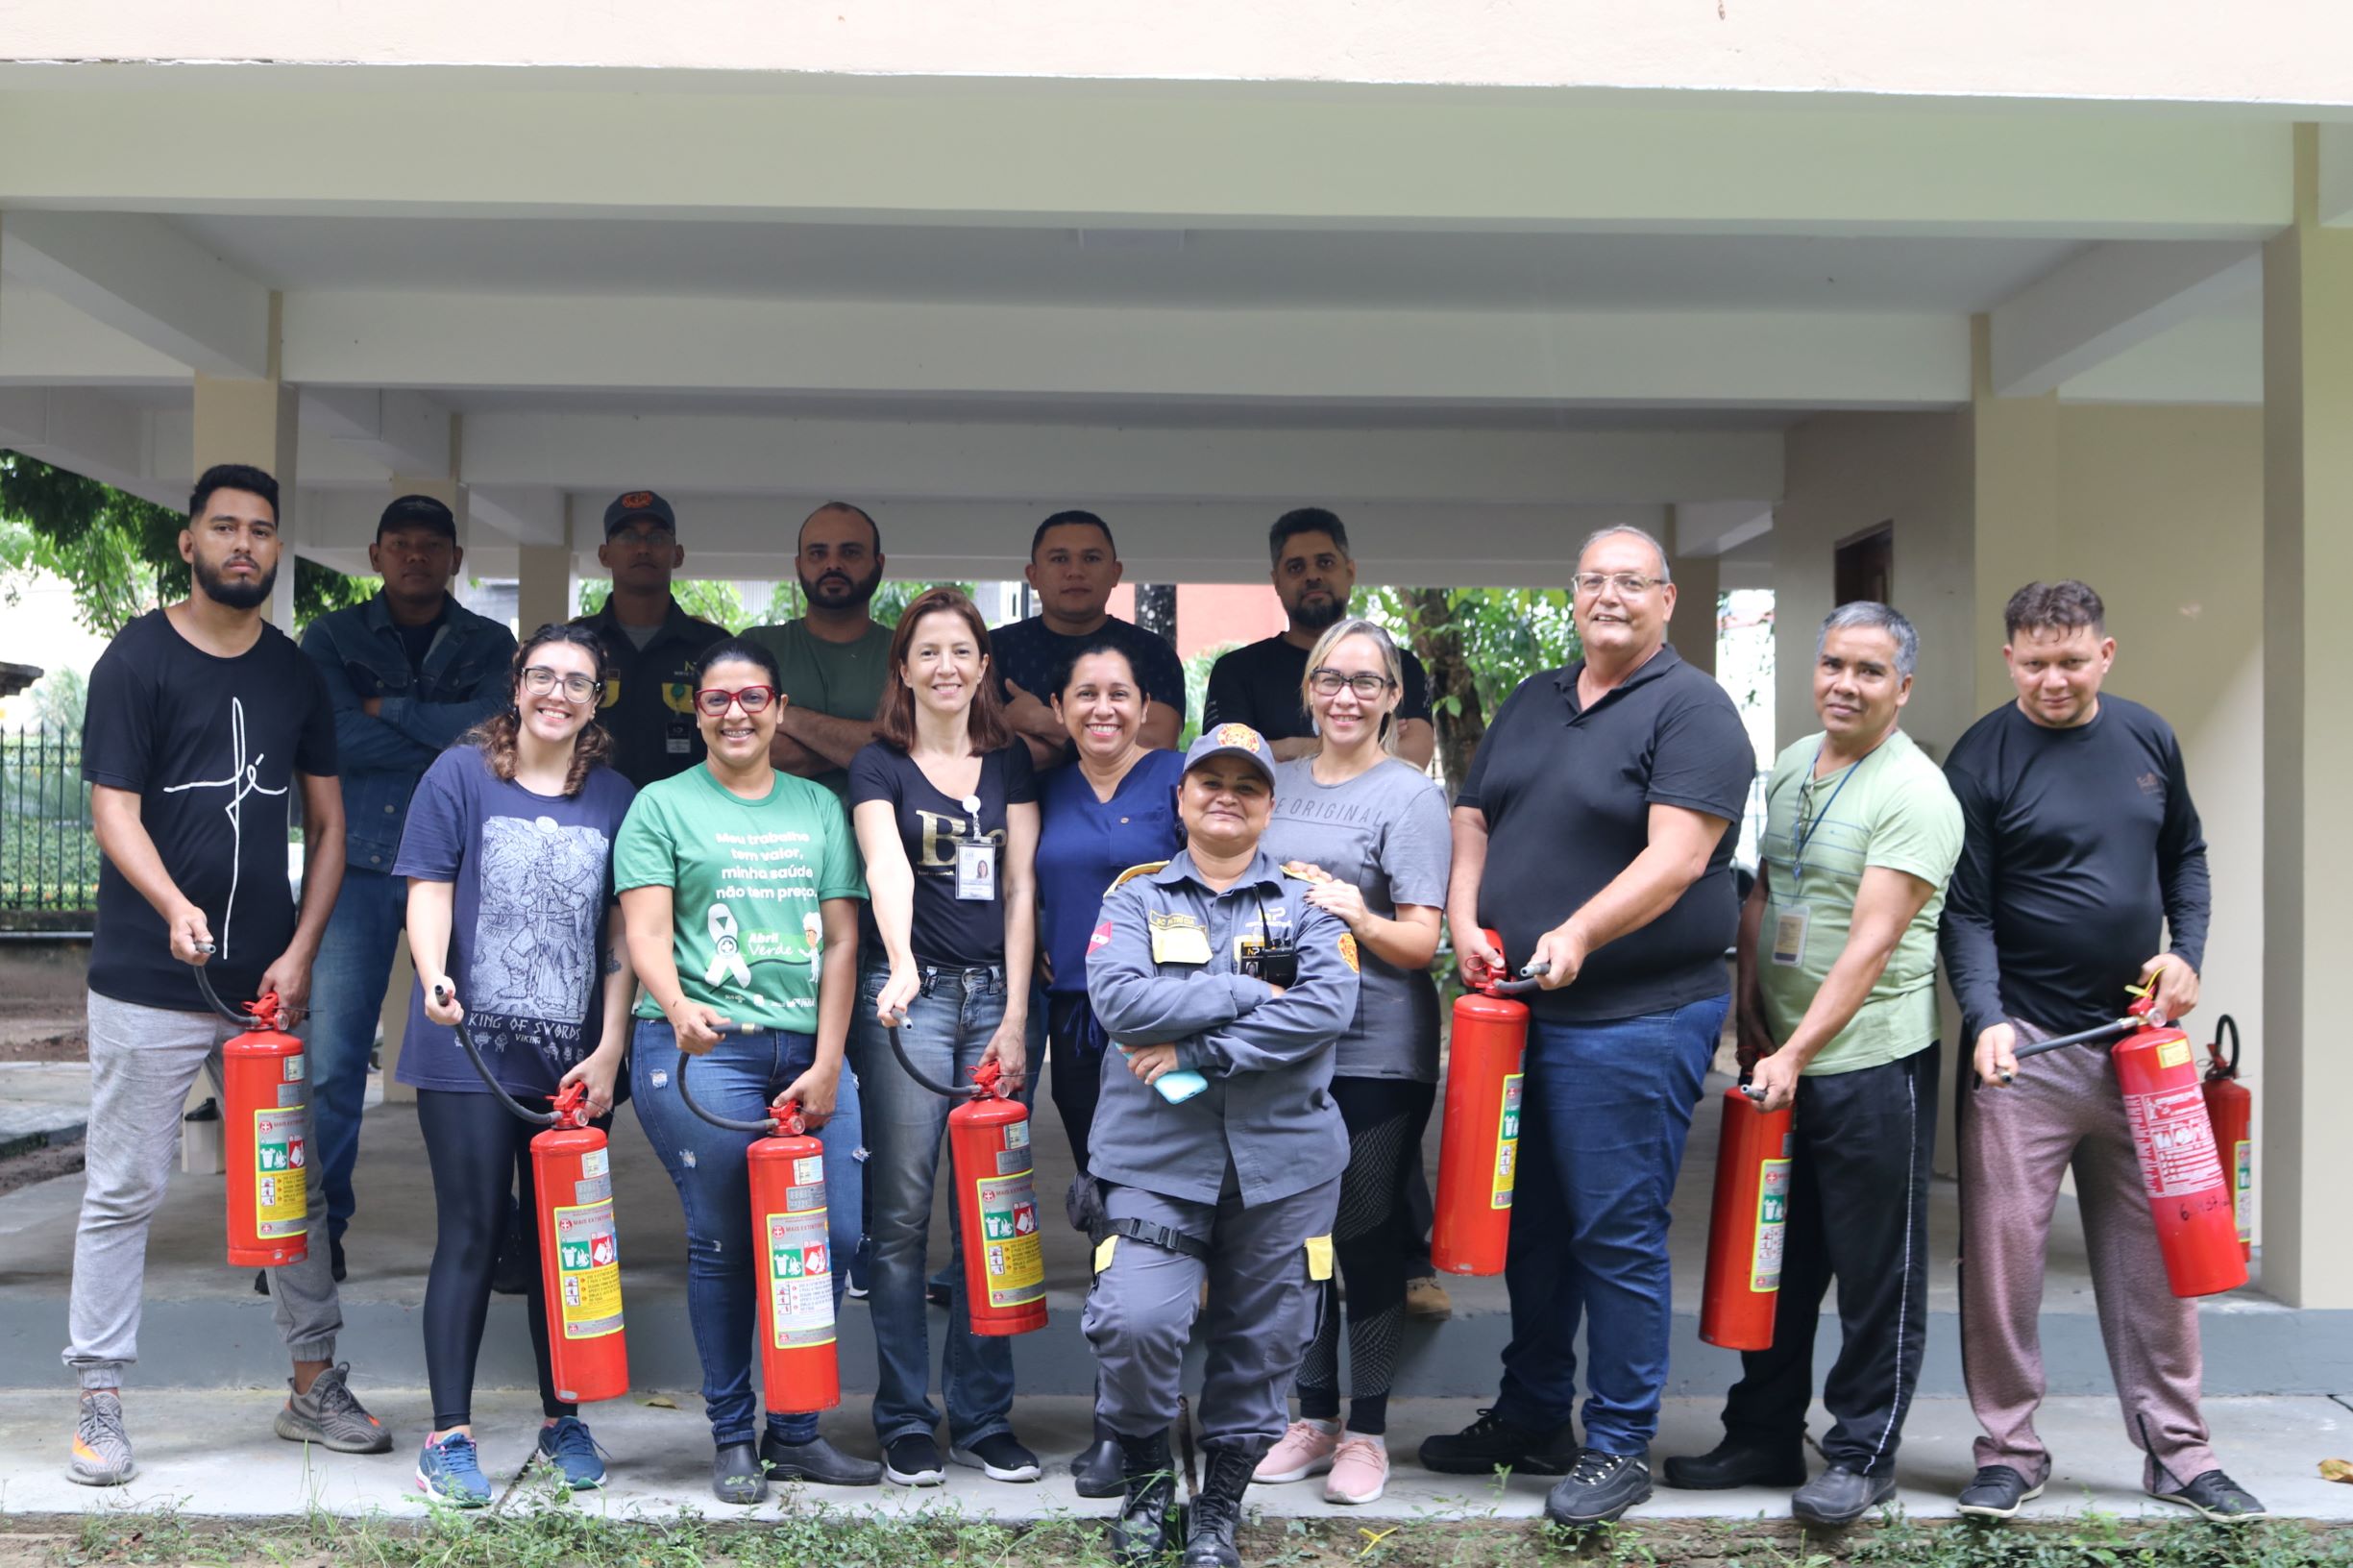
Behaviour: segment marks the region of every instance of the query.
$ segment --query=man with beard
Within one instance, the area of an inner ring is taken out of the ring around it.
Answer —
[[[672,503],[651,490],[635,490],[619,495],[605,509],[599,561],[614,574],[611,593],[601,612],[576,620],[596,631],[605,649],[608,677],[598,719],[614,739],[613,766],[638,789],[693,768],[706,752],[693,708],[694,668],[700,651],[728,635],[726,628],[689,615],[674,600],[670,584],[685,558]]]
[[[262,616],[279,569],[278,483],[264,471],[222,464],[198,479],[179,547],[192,573],[189,598],[134,620],[110,645],[92,672],[82,760],[103,863],[88,971],[87,1031],[91,1079],[85,1195],[76,1236],[65,1359],[83,1391],[67,1476],[83,1485],[123,1485],[136,1473],[119,1394],[123,1370],[136,1360],[148,1231],[178,1150],[183,1102],[200,1070],[221,1085],[221,1045],[240,1029],[208,1012],[188,966],[209,965],[215,991],[232,1002],[275,994],[284,1028],[302,1022],[314,960],[340,884],[346,855],[333,710],[318,667]],[[358,1405],[333,1354],[342,1317],[326,1244],[325,1185],[304,1182],[309,1117],[280,1129],[286,1162],[266,1200],[282,1223],[301,1213],[309,1246],[302,1261],[267,1270],[278,1330],[293,1360],[292,1397],[275,1417],[280,1436],[349,1453],[388,1452],[390,1434]],[[290,806],[299,796],[306,829],[304,893],[299,914],[285,870]]]
[[[1222,723],[1242,723],[1258,730],[1270,742],[1279,762],[1312,753],[1318,744],[1302,698],[1308,653],[1323,631],[1348,614],[1356,573],[1344,525],[1333,512],[1316,506],[1284,513],[1270,528],[1271,582],[1289,621],[1286,632],[1225,653],[1212,668],[1205,701],[1204,729]],[[1396,753],[1418,769],[1427,767],[1434,749],[1425,669],[1410,651],[1402,649],[1404,691],[1397,716]]]
[[[808,606],[803,619],[748,629],[744,638],[768,649],[778,659],[785,699],[771,755],[776,769],[819,782],[846,799],[847,764],[874,736],[874,716],[887,679],[893,628],[873,621],[869,608],[886,567],[877,526],[866,511],[846,502],[822,502],[801,525],[795,565]]]

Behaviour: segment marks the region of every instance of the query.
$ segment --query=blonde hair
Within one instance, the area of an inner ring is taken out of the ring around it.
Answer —
[[[1336,646],[1350,637],[1362,636],[1370,641],[1380,655],[1383,668],[1396,701],[1382,717],[1379,740],[1383,750],[1393,755],[1396,751],[1398,727],[1397,703],[1403,702],[1403,657],[1391,634],[1379,625],[1363,618],[1348,617],[1336,622],[1320,635],[1310,652],[1299,691],[1303,709],[1313,714],[1311,684],[1315,671],[1323,667]]]

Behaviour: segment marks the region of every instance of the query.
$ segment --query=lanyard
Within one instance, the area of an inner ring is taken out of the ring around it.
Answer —
[[[1879,747],[1875,747],[1848,767],[1819,812],[1795,836],[1795,852],[1792,872],[1793,888],[1802,893],[1805,850],[1847,784]],[[1819,741],[1815,757],[1808,771],[1806,782],[1801,789],[1802,799],[1811,788],[1824,746]]]

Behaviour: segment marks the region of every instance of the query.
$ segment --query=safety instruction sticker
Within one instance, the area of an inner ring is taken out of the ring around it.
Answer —
[[[978,1179],[974,1182],[982,1222],[984,1276],[989,1306],[996,1308],[1021,1306],[1044,1299],[1044,1282],[1033,1168],[1024,1168],[1017,1173]]]
[[[2199,1083],[2194,1081],[2176,1090],[2125,1096],[2126,1108],[2146,1192],[2152,1198],[2173,1198],[2220,1188],[2223,1177]]]
[[[766,1216],[768,1271],[773,1348],[803,1348],[833,1343],[836,1337],[826,1211],[821,1209],[770,1213]]]
[[[1786,1158],[1761,1161],[1758,1205],[1749,1287],[1754,1293],[1776,1292],[1779,1288],[1787,1224],[1791,1161]]]
[[[2251,1140],[2240,1139],[2234,1145],[2235,1163],[2234,1202],[2237,1236],[2243,1244],[2251,1243],[2253,1210],[2253,1172]]]
[[[1515,1182],[1522,1102],[1522,1074],[1507,1075],[1504,1082],[1495,1165],[1491,1183],[1490,1209],[1505,1210],[1512,1207]]]
[[[624,1325],[614,1206],[609,1198],[600,1202],[554,1209],[553,1225],[557,1250],[560,1316],[565,1339],[599,1338],[622,1332]]]
[[[304,1235],[306,1230],[306,1144],[303,1105],[255,1111],[255,1173],[256,1235],[262,1239],[281,1239]]]

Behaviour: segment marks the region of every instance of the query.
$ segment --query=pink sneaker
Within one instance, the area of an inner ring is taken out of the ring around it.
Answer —
[[[1262,1458],[1254,1473],[1253,1481],[1263,1483],[1292,1482],[1332,1469],[1339,1438],[1337,1431],[1327,1431],[1311,1420],[1293,1420],[1280,1442]]]
[[[1384,1493],[1390,1466],[1385,1444],[1378,1438],[1353,1434],[1337,1445],[1324,1489],[1325,1500],[1330,1503],[1362,1505],[1378,1501]]]

